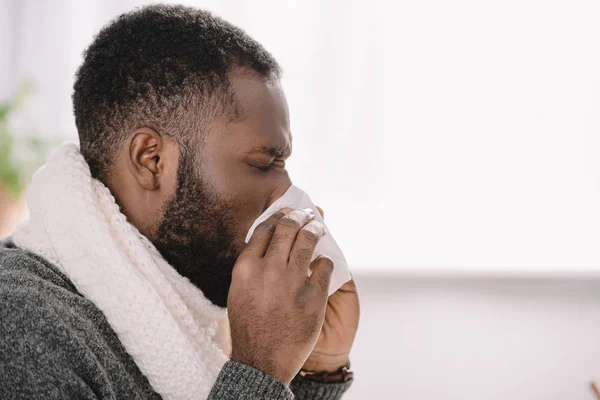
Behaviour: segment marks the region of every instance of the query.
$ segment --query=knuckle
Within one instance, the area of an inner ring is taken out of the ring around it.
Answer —
[[[295,256],[295,260],[297,264],[305,264],[309,262],[313,252],[309,249],[303,248],[297,250]]]
[[[277,284],[281,282],[282,278],[279,270],[272,268],[267,268],[262,275],[262,280],[264,285],[265,285],[264,289],[273,293],[273,289],[275,288]],[[277,266],[272,261],[268,261],[267,266]]]
[[[297,220],[287,217],[283,217],[279,222],[280,225],[285,228],[292,230],[298,230],[301,228],[300,224]]]
[[[281,211],[279,211],[275,212],[272,216],[272,218],[279,220],[279,219],[283,218],[286,214]]]
[[[310,243],[317,243],[320,238],[320,237],[317,232],[311,229],[303,229],[300,231],[300,235],[301,239],[306,241]]]
[[[334,267],[334,263],[330,258],[326,257],[320,257],[319,261],[322,267],[326,269],[327,269],[330,274]]]
[[[308,286],[303,294],[303,301],[304,299],[303,307],[306,313],[312,313],[319,310],[323,308],[327,301],[327,296],[320,287]]]
[[[284,237],[278,233],[272,237],[269,247],[271,250],[275,250],[279,251],[282,243],[284,242],[285,238],[286,237]]]
[[[330,278],[330,274],[321,274],[323,275],[319,276],[318,282],[321,288],[326,292],[329,288]]]
[[[300,291],[296,297],[296,301],[299,306],[304,307],[308,306],[313,300],[316,296],[316,293],[314,289],[309,285],[307,285],[304,289]]]
[[[323,291],[325,293],[327,293],[329,288],[331,275],[331,272],[320,274],[317,280],[320,287]]]
[[[244,261],[238,263],[235,267],[232,272],[232,280],[240,280],[245,281],[249,279],[250,279],[251,274],[251,270],[248,262],[244,260]]]
[[[274,230],[275,226],[267,220],[258,225],[259,226],[255,229],[257,230],[261,233],[266,233],[270,232]]]

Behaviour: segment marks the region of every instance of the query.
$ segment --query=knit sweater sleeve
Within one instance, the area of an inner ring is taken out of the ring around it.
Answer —
[[[272,400],[293,400],[294,396],[289,387],[275,378],[249,366],[235,361],[228,361],[222,369],[215,383],[209,396],[208,400],[215,400],[236,399],[257,400],[261,399]]]
[[[294,379],[289,387],[273,377],[244,364],[232,361],[228,361],[224,366],[210,393],[209,400],[242,399],[252,400],[256,399],[279,400],[336,400],[341,399],[343,394],[350,386],[352,381],[345,383],[333,383],[325,384],[308,381],[299,376]]]
[[[337,400],[341,399],[343,394],[349,389],[353,381],[351,380],[345,383],[319,383],[306,380],[299,375],[297,375],[291,383],[290,387],[294,395],[296,400]]]

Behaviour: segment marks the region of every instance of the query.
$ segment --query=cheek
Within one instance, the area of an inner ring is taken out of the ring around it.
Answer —
[[[252,224],[269,205],[283,194],[292,183],[286,173],[272,173],[264,175],[253,171],[249,166],[238,160],[229,159],[222,157],[212,164],[209,181],[214,191],[222,199],[224,204],[229,204],[227,213],[239,242],[243,244],[246,235]]]
[[[254,174],[243,182],[239,182],[238,188],[239,197],[244,205],[245,211],[244,215],[248,216],[249,220],[248,230],[253,221],[276,200],[282,196],[292,184],[287,172],[279,172],[272,172],[265,175],[258,175]]]
[[[241,239],[240,243],[244,243],[245,236],[253,223],[272,203],[284,194],[291,184],[289,179],[278,184],[270,185],[260,185],[238,194],[239,206],[237,210],[237,216],[238,235]]]
[[[175,167],[170,169],[165,169],[160,185],[160,195],[162,199],[162,203],[164,204],[176,194],[178,183],[177,170]]]
[[[165,202],[175,194],[178,184],[178,175],[180,163],[185,162],[192,162],[194,161],[182,160],[180,157],[178,147],[174,144],[168,142],[165,146],[160,165],[161,165],[160,184],[160,192],[163,202]]]
[[[243,236],[242,240],[244,239],[246,234],[250,228],[252,224],[264,210],[268,201],[269,196],[268,193],[261,193],[261,190],[249,190],[238,195],[238,201],[239,207],[237,211],[237,223],[240,235]]]
[[[232,168],[231,166],[224,166],[219,171],[212,176],[211,182],[214,189],[225,202],[232,205],[232,214],[234,214],[238,225],[244,225],[248,224],[248,229],[251,224],[266,207],[265,206],[269,201],[271,194],[276,186],[275,182],[252,173],[249,167]]]

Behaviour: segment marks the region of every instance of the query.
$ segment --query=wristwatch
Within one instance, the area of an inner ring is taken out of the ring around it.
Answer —
[[[348,381],[353,378],[353,372],[349,370],[350,368],[350,361],[348,363],[336,371],[334,372],[322,372],[300,371],[299,373],[305,380],[321,383],[344,383]]]

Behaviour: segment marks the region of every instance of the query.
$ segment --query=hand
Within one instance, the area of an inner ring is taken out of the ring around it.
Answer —
[[[332,372],[336,371],[347,363],[349,359],[349,354],[357,331],[360,312],[359,301],[355,282],[351,280],[345,284],[329,297],[323,326],[316,344],[312,352],[302,368],[303,371],[321,372],[325,371]],[[324,216],[323,210],[317,207],[322,216]]]
[[[288,384],[298,372],[315,345],[323,324],[327,302],[327,294],[334,262],[321,256],[311,264],[310,260],[319,239],[326,233],[323,224],[313,220],[315,215],[309,210],[287,210],[275,214],[259,225],[234,266],[228,300],[228,312],[231,330],[232,348],[231,359],[251,366]],[[314,273],[308,278],[309,264]]]

